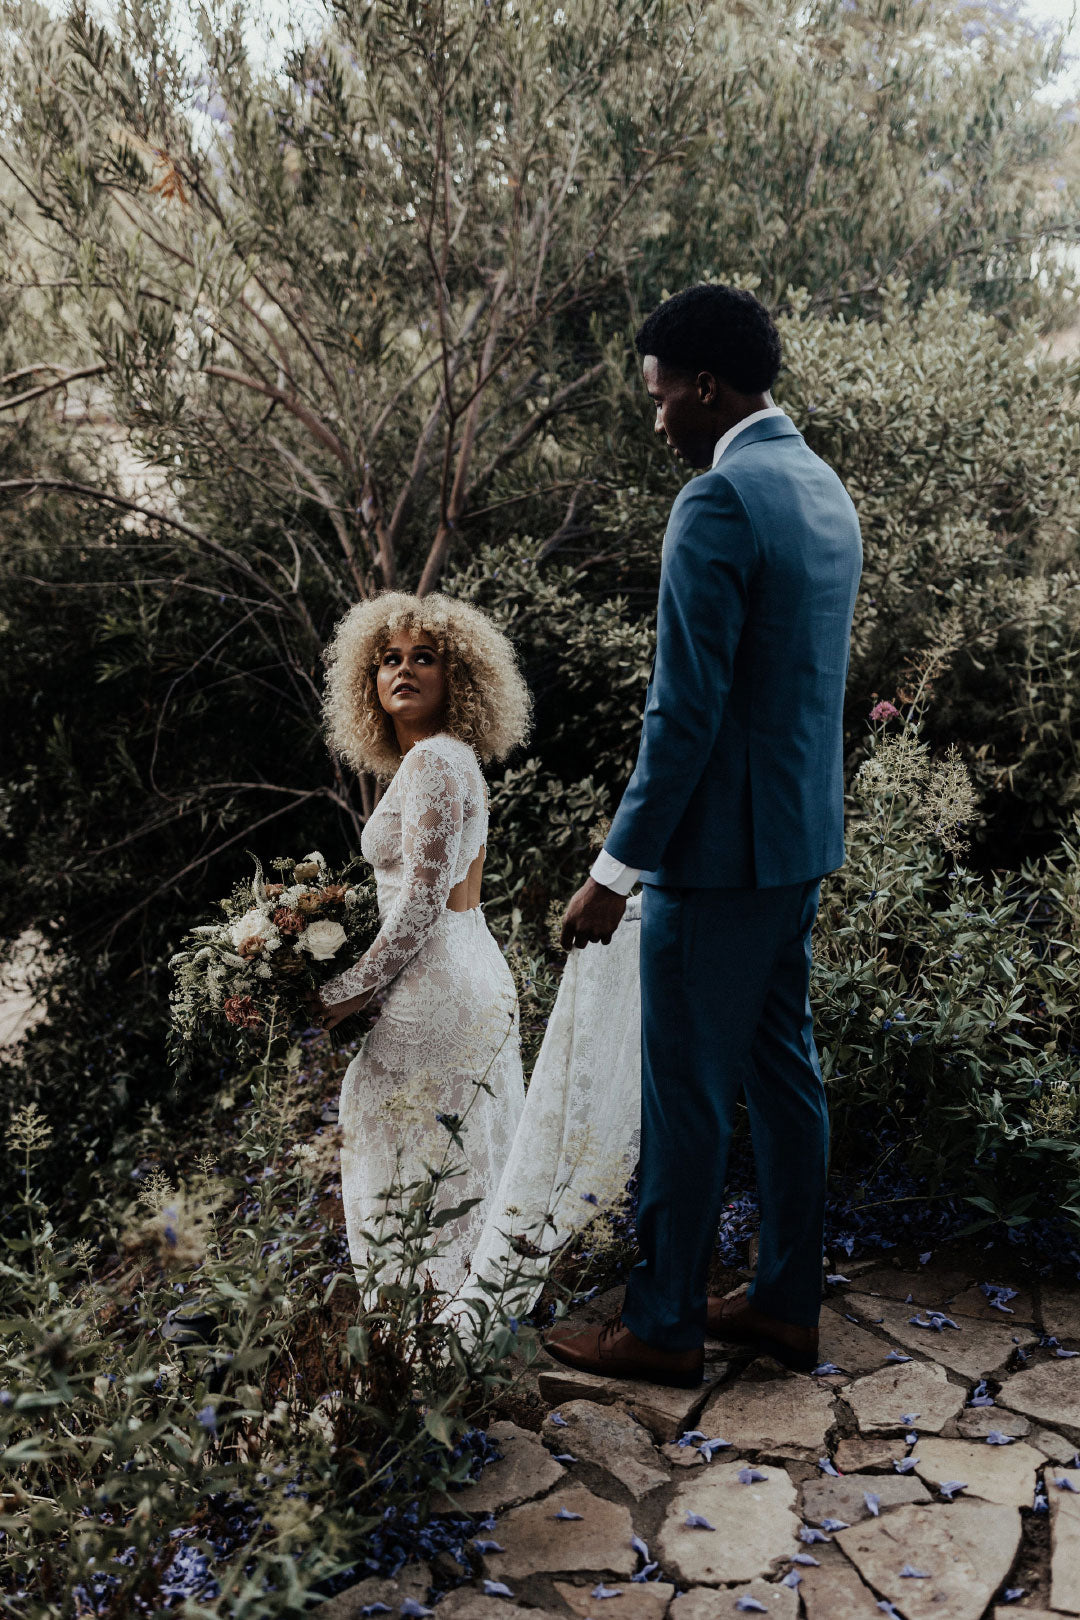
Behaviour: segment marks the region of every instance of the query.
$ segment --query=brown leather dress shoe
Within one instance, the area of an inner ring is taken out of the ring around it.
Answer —
[[[706,1330],[709,1336],[729,1343],[744,1344],[765,1352],[793,1370],[810,1372],[819,1364],[818,1350],[819,1328],[785,1322],[758,1310],[747,1297],[744,1289],[735,1294],[724,1297],[710,1296],[707,1305]]]
[[[620,1315],[616,1314],[607,1321],[561,1337],[550,1338],[545,1341],[545,1349],[555,1359],[576,1370],[685,1388],[695,1388],[702,1383],[704,1375],[704,1347],[684,1351],[660,1349],[644,1343],[622,1324]]]

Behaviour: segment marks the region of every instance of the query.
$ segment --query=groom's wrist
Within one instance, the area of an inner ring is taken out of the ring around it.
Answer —
[[[628,896],[640,876],[640,869],[630,867],[619,861],[606,850],[601,849],[588,873],[596,883],[623,897]]]

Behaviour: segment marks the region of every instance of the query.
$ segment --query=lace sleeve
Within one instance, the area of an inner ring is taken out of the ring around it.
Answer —
[[[402,773],[401,803],[403,878],[401,889],[372,944],[358,962],[322,987],[322,1001],[328,1006],[386,986],[417,953],[445,907],[456,867],[464,823],[464,799],[462,787],[449,761],[437,752],[414,744],[399,768]]]

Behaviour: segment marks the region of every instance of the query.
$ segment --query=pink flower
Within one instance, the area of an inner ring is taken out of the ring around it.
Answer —
[[[889,700],[881,700],[873,708],[870,713],[870,720],[875,723],[888,721],[894,719],[900,718],[899,711]]]

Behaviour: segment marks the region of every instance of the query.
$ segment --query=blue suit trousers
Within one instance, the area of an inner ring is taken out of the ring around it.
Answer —
[[[631,1272],[622,1314],[624,1323],[647,1344],[672,1350],[694,1348],[703,1341],[708,1267],[715,1246],[737,1100],[745,1092],[757,1176],[760,1210],[759,1257],[749,1296],[759,1309],[787,1322],[816,1325],[822,1293],[823,1226],[829,1142],[828,1110],[813,1033],[809,997],[812,928],[818,905],[820,880],[768,888],[675,888],[644,885],[641,948],[642,1028],[642,1112],[637,1227],[641,1261]]]

